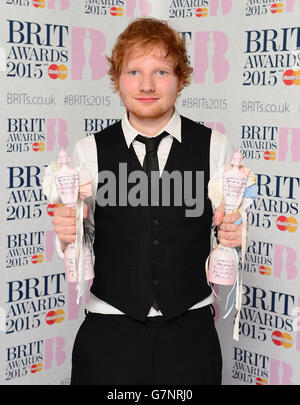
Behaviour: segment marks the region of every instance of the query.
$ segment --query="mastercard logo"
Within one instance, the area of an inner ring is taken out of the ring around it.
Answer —
[[[44,256],[43,254],[39,254],[37,255],[33,255],[31,259],[31,262],[34,264],[42,263],[44,260]]]
[[[277,346],[283,346],[284,348],[288,348],[292,347],[293,343],[293,340],[290,334],[288,333],[283,333],[280,331],[274,331],[272,334],[272,339],[273,343]]]
[[[279,216],[276,221],[276,225],[279,230],[281,231],[285,231],[294,232],[297,230],[298,226],[297,220],[293,217],[291,217]]]
[[[61,65],[51,64],[48,69],[48,74],[51,79],[58,79],[56,78],[63,80],[68,76],[68,70],[66,66],[62,64]]]
[[[38,151],[40,152],[45,150],[45,146],[44,142],[34,142],[32,145],[32,147],[33,151],[38,152]]]
[[[267,385],[268,383],[269,382],[265,379],[258,377],[256,379],[256,385]]]
[[[57,207],[62,206],[62,204],[48,204],[47,207],[47,214],[50,216],[54,216],[54,209]]]
[[[278,13],[282,13],[284,10],[284,4],[282,3],[273,3],[270,8],[271,13],[275,14]]]
[[[259,268],[259,272],[261,275],[265,275],[268,276],[272,274],[272,269],[270,267],[266,266],[260,266]]]
[[[123,16],[124,14],[124,9],[121,7],[111,7],[110,12],[112,16]]]
[[[42,363],[39,363],[31,365],[30,369],[31,373],[34,373],[42,371]]]
[[[49,311],[46,315],[46,322],[48,325],[52,325],[56,323],[60,323],[64,320],[65,316],[65,312],[61,309],[56,310],[58,311]]]
[[[200,18],[201,17],[206,17],[208,14],[208,9],[206,8],[197,8],[195,12],[196,17]]]
[[[283,75],[283,82],[287,85],[289,86],[294,84],[296,85],[300,85],[300,70],[295,70],[289,69],[285,71]]]
[[[46,1],[44,0],[33,0],[32,3],[34,7],[39,8],[44,8],[46,5]]]
[[[263,156],[265,160],[269,160],[273,161],[276,160],[277,155],[275,151],[265,151]]]

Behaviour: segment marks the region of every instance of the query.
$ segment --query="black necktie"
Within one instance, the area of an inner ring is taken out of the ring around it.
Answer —
[[[144,143],[146,148],[146,153],[143,164],[143,167],[149,178],[151,177],[151,171],[159,171],[159,167],[157,154],[157,150],[160,142],[165,136],[169,135],[165,130],[164,132],[156,137],[146,137],[141,135],[137,135],[135,139],[140,142]]]
[[[144,143],[146,148],[146,153],[143,164],[143,168],[147,174],[149,182],[151,178],[151,171],[159,171],[159,167],[157,154],[157,150],[160,142],[165,136],[170,135],[165,131],[156,137],[146,137],[141,135],[137,135],[135,139],[140,142]],[[154,309],[159,310],[158,302],[154,301],[152,305]]]

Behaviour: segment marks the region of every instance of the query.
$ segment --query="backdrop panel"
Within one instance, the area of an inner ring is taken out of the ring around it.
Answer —
[[[298,320],[300,309],[299,270],[299,208],[300,186],[299,168],[300,152],[300,108],[299,95],[300,73],[300,0],[267,1],[247,0],[3,0],[1,4],[0,47],[1,106],[0,113],[2,138],[1,159],[1,267],[0,301],[1,384],[69,384],[73,341],[84,315],[85,295],[79,306],[75,304],[75,287],[66,283],[63,263],[56,255],[52,222],[53,208],[42,193],[43,167],[56,158],[61,145],[71,152],[76,141],[108,126],[121,118],[124,110],[119,98],[112,90],[106,74],[107,66],[104,54],[109,54],[117,36],[134,17],[152,16],[168,20],[187,39],[190,61],[194,69],[192,85],[184,90],[177,102],[178,112],[226,134],[237,149],[241,148],[247,166],[253,170],[258,178],[259,194],[248,214],[249,236],[244,272],[244,290],[239,343],[232,339],[235,311],[223,321],[225,298],[229,288],[218,288],[222,301],[216,301],[217,324],[224,356],[223,384],[272,385],[300,384],[300,336]]]

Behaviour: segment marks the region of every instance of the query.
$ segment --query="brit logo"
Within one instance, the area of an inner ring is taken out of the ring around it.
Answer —
[[[7,118],[7,136],[6,147],[7,152],[17,152],[21,153],[30,152],[38,152],[58,150],[62,147],[66,149],[69,143],[69,139],[67,134],[68,130],[68,125],[65,119],[56,118],[46,119],[44,118],[22,118],[19,117],[15,118]]]
[[[65,340],[62,336],[57,336],[51,338],[40,340],[23,342],[23,344],[19,345],[10,346],[6,348],[6,358],[5,381],[13,381],[19,378],[31,377],[45,370],[49,370],[54,366],[59,367],[66,361]]]
[[[273,0],[268,1],[254,0],[247,0],[246,4],[245,13],[246,16],[253,16],[280,15],[286,12],[292,12],[296,13],[299,12],[300,0]]]
[[[251,273],[258,273],[266,275],[272,275],[273,255],[273,250],[274,248],[273,243],[259,240],[249,240],[247,247],[247,250],[245,254],[245,262],[244,271]]]
[[[63,81],[71,76],[72,80],[80,80],[84,79],[99,80],[105,76],[107,67],[107,62],[105,56],[106,39],[103,33],[97,29],[45,23],[45,24],[30,21],[8,20],[8,43],[10,47],[7,52],[7,62],[6,73],[7,77],[34,79],[41,79],[47,77],[53,80]],[[71,58],[71,68],[68,64]]]
[[[261,342],[269,342],[278,347],[280,346],[288,348],[294,346],[294,340],[290,333],[297,332],[294,329],[294,317],[293,312],[297,298],[293,295],[281,291],[269,290],[265,290],[261,288],[244,284],[243,300],[239,328],[239,332],[241,336]]]
[[[61,323],[64,319],[64,312],[62,308],[65,304],[65,296],[62,290],[63,283],[65,278],[65,273],[53,274],[19,280],[14,280],[7,282],[8,288],[8,298],[7,302],[9,306],[7,310],[6,330],[6,334],[10,334],[22,332],[39,328],[43,324],[51,325],[54,323]]]
[[[41,180],[41,167],[34,165],[27,166],[11,166],[7,168],[8,172],[8,186],[9,194],[7,200],[7,215],[6,220],[9,221],[29,219],[36,219],[41,217],[43,209],[42,208],[47,205],[47,200],[45,195],[43,194]]]
[[[66,45],[67,38],[69,34],[69,27],[64,25],[52,24],[41,24],[30,21],[8,20],[8,43],[10,47],[7,54],[7,77],[12,77],[32,79],[41,79],[47,71],[49,77],[55,78],[64,79],[68,76],[68,69],[66,65],[69,59],[69,54]]]
[[[234,354],[233,355],[232,378],[236,382],[241,382],[250,385],[265,385],[269,383],[270,374],[269,376],[270,358],[268,356],[237,347],[233,347]]]
[[[280,127],[268,125],[267,126],[253,125],[242,125],[241,130],[241,150],[244,158],[254,160],[263,160],[271,163],[275,161],[280,162],[295,162],[300,160],[300,129],[293,127]]]
[[[241,150],[243,158],[247,159],[258,160],[263,159],[267,161],[274,161],[277,156],[277,145],[278,129],[277,127],[267,126],[242,125],[241,130]]]
[[[265,86],[272,87],[281,84],[285,85],[300,84],[299,71],[294,68],[299,65],[300,57],[299,47],[300,45],[300,27],[294,27],[272,28],[257,30],[250,30],[245,32],[246,41],[245,48],[246,59],[243,68],[243,86]]]
[[[21,267],[24,268],[33,264],[37,265],[45,262],[49,262],[53,260],[55,248],[54,243],[54,230],[49,230],[47,231],[33,231],[24,233],[10,234],[6,235],[7,239],[6,268],[9,269],[17,268]]]
[[[249,240],[245,256],[245,262],[244,271],[266,278],[275,278],[287,280],[295,280],[298,276],[297,252],[293,247],[289,246],[272,243],[268,241],[258,240]]]
[[[248,224],[255,227],[267,229],[271,228],[281,231],[295,232],[298,227],[298,221],[295,216],[298,215],[299,209],[298,200],[298,196],[300,185],[300,178],[296,177],[273,175],[259,173],[257,174],[258,184],[258,195],[249,210],[248,215]]]
[[[238,347],[233,347],[232,380],[233,384],[258,385],[296,385],[295,374],[292,365],[286,362],[270,356],[242,348]]]
[[[132,17],[142,16],[142,17],[150,15],[152,10],[152,5],[150,1],[146,0],[100,0],[96,1],[92,0],[85,0],[84,7],[84,11],[86,14],[90,14],[102,16],[106,16],[119,17],[123,16]]]
[[[208,17],[220,15],[224,16],[230,13],[232,6],[232,0],[170,0],[169,11],[168,18],[190,18],[195,17],[201,19]]]

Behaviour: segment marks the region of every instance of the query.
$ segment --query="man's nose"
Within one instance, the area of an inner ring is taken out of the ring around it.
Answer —
[[[143,75],[142,75],[140,83],[140,91],[143,92],[147,92],[147,93],[155,91],[155,82],[153,77],[152,74],[145,74]]]

